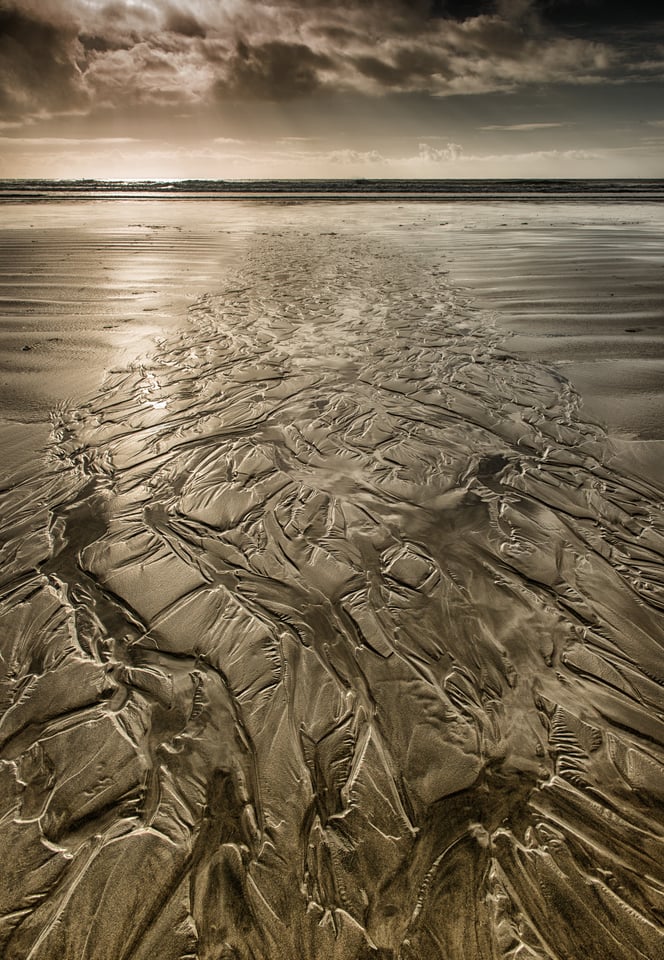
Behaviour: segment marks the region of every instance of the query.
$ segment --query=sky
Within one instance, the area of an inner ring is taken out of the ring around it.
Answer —
[[[664,0],[320,0],[0,0],[0,177],[144,179],[306,177],[664,177]]]

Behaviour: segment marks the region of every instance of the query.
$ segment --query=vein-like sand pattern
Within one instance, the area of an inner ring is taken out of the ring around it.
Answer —
[[[1,949],[6,960],[223,960],[389,960],[550,960],[664,958],[664,697],[664,523],[661,488],[578,411],[578,396],[553,368],[512,355],[488,317],[445,273],[440,254],[356,231],[310,230],[285,222],[255,238],[222,291],[198,300],[187,332],[169,337],[146,362],[112,376],[101,393],[79,408],[61,407],[45,465],[2,490],[0,798],[2,803]]]

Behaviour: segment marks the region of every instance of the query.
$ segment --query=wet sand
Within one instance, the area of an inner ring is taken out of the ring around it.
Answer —
[[[199,205],[192,211],[176,204],[160,203],[158,211],[150,204],[128,201],[108,203],[4,205],[0,237],[0,430],[6,455],[3,472],[32,456],[48,436],[52,411],[59,405],[78,401],[98,389],[108,371],[122,369],[149,353],[156,340],[183,326],[189,305],[202,293],[217,289],[226,267],[237,260],[247,236],[253,231],[255,216],[247,209],[241,219],[230,215],[230,225],[209,206]],[[26,427],[34,442],[26,445]]]
[[[132,256],[160,254],[149,282],[176,319],[181,290],[174,262],[217,275],[179,324],[174,318],[150,357],[126,366],[105,349],[88,353],[90,371],[113,368],[101,390],[64,402],[64,372],[47,444],[2,491],[0,795],[2,861],[0,943],[6,960],[197,958],[543,960],[663,958],[664,830],[663,618],[664,590],[661,442],[644,397],[608,432],[588,414],[609,363],[632,363],[637,374],[661,356],[656,304],[661,291],[659,207],[634,207],[627,253],[624,211],[548,205],[488,205],[483,213],[445,205],[355,205],[200,206],[229,232],[215,248],[213,223],[203,233],[204,269],[186,242],[158,251],[152,233],[136,238]],[[595,363],[583,400],[562,373]],[[637,384],[615,379],[609,421]],[[647,327],[645,357],[620,325]],[[142,208],[153,225],[175,215],[156,202]],[[601,308],[608,278],[620,305],[614,315]],[[642,391],[662,403],[657,384]]]
[[[495,311],[497,322],[512,334],[508,348],[517,354],[555,364],[573,384],[583,399],[584,413],[609,427],[610,432],[643,439],[664,439],[664,247],[662,243],[662,217],[657,208],[631,206],[570,211],[545,205],[538,207],[495,211],[490,222],[466,223],[460,232],[456,224],[448,225],[454,237],[453,272],[477,303]]]

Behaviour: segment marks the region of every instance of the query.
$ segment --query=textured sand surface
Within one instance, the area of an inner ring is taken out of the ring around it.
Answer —
[[[270,207],[212,293],[199,298],[182,333],[168,335],[148,360],[115,372],[95,397],[59,408],[45,457],[1,489],[0,682],[0,953],[9,960],[219,960],[442,959],[450,960],[624,960],[664,958],[664,631],[664,544],[660,444],[617,440],[580,416],[578,396],[556,368],[514,353],[490,315],[453,276],[461,270],[463,223],[447,250],[441,213],[410,208],[369,219],[358,208]]]

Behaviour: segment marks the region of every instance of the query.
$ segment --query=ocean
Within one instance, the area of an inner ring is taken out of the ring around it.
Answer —
[[[75,180],[0,180],[0,200],[83,199],[139,197],[149,199],[166,195],[171,198],[242,199],[248,198],[353,199],[389,200],[410,198],[432,200],[477,200],[554,198],[558,201],[569,200],[601,200],[614,202],[620,200],[638,200],[659,201],[664,199],[664,179],[602,179],[503,179],[407,180],[401,179],[221,180],[177,179],[108,181],[91,179]]]

